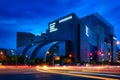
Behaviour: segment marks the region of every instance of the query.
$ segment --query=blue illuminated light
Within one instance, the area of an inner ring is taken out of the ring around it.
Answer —
[[[87,24],[86,27],[86,36],[89,37],[89,33],[88,32],[89,30]]]

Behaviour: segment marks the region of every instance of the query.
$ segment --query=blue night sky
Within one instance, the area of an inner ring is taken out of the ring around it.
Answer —
[[[102,16],[110,23],[114,26],[115,30],[115,35],[117,35],[118,40],[120,40],[120,36],[119,32],[120,28],[120,4],[119,0],[0,0],[0,48],[16,48],[16,33],[17,31],[26,32],[30,32],[36,34],[43,32],[48,28],[48,23],[56,19],[64,16],[73,12],[75,12],[78,17],[80,18],[93,13],[97,12]]]

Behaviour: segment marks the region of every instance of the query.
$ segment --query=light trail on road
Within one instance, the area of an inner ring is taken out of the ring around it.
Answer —
[[[60,74],[65,75],[78,77],[82,77],[95,79],[110,80],[117,80],[119,79],[112,78],[102,77],[89,75],[79,74],[72,73],[68,72],[64,72],[63,74],[63,72],[59,72],[58,70],[58,72],[53,70],[41,70],[37,69],[38,71],[43,72],[49,73]]]
[[[94,79],[110,80],[119,80],[120,76],[118,75],[113,74],[101,73],[98,72],[102,72],[100,71],[99,70],[107,70],[107,67],[103,68],[105,67],[78,67],[74,66],[75,67],[71,66],[65,67],[66,66],[58,67],[44,67],[46,68],[37,66],[37,68],[36,69],[41,72],[51,73],[58,74],[67,75],[71,76],[82,77]],[[98,70],[97,72],[94,70]],[[110,66],[109,69],[111,68]],[[90,69],[92,68],[92,70]]]
[[[111,77],[115,77],[120,78],[120,76],[118,75],[108,74],[100,73],[96,73],[84,72],[79,72],[73,71],[69,71],[69,73],[82,74],[86,74],[99,76],[104,76]]]

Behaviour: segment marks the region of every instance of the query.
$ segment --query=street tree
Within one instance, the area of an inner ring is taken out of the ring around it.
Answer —
[[[119,50],[117,58],[117,62],[120,63],[120,52]]]

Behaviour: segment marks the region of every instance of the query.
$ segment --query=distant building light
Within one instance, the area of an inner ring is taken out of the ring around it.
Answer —
[[[102,56],[104,56],[103,52],[101,55]]]
[[[57,56],[56,55],[55,60],[59,61],[57,60],[60,60],[60,58],[61,57]]]
[[[14,51],[13,53],[12,51],[12,55],[15,55]]]
[[[59,19],[59,23],[65,22],[66,21],[72,19],[72,16],[69,16],[67,17],[60,20]]]
[[[55,24],[57,23],[54,22],[49,25],[50,27],[49,29],[51,33],[52,32],[59,30],[56,28],[55,29]]]
[[[86,27],[86,36],[89,37],[89,33],[88,32],[89,30],[87,24]]]
[[[110,51],[109,53],[108,51],[108,55],[111,55]]]
[[[12,53],[15,51],[11,50]]]
[[[113,36],[113,39],[116,40],[117,40],[117,38]]]
[[[111,62],[111,60],[108,61]]]
[[[102,59],[102,61],[105,61],[105,59]]]
[[[24,56],[27,58],[28,58],[28,55]]]
[[[94,57],[90,57],[91,61],[93,58]]]

